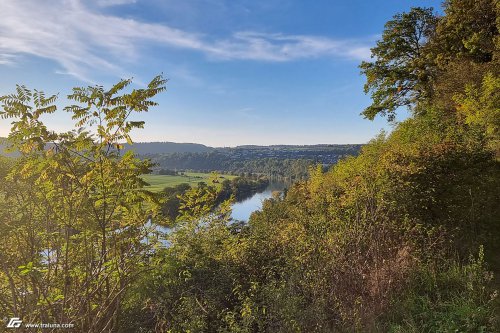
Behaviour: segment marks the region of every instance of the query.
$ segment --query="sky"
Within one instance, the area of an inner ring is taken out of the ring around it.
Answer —
[[[416,6],[440,8],[440,1],[372,0],[52,0],[0,0],[0,96],[13,92],[17,83],[52,94],[59,93],[59,113],[46,119],[47,128],[58,131],[69,131],[73,125],[70,115],[62,111],[72,87],[98,84],[109,87],[123,78],[133,78],[134,88],[142,88],[155,76],[161,73],[168,79],[167,90],[154,98],[160,105],[134,118],[146,121],[145,129],[134,131],[133,138],[136,142],[157,141],[192,142],[221,147],[248,144],[269,145],[273,144],[366,143],[383,129],[390,131],[391,126],[383,117],[370,121],[359,115],[371,100],[363,91],[364,78],[358,67],[361,61],[370,59],[370,49],[380,37],[385,23],[394,15]],[[9,121],[0,120],[0,136],[8,135],[10,127]],[[404,119],[406,113],[402,110],[399,119]]]

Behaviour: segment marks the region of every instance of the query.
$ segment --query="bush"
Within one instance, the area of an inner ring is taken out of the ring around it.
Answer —
[[[404,293],[394,300],[392,310],[387,313],[391,316],[384,319],[387,321],[382,325],[381,330],[395,333],[428,332],[498,332],[500,328],[495,309],[495,302],[497,302],[497,291],[492,290],[492,274],[485,269],[483,249],[481,246],[477,259],[471,256],[467,264],[461,265],[454,260],[440,267],[425,266],[415,275]]]

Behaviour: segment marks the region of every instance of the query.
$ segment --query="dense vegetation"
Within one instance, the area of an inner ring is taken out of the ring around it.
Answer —
[[[203,172],[216,171],[220,173],[229,173],[237,175],[245,175],[258,173],[266,176],[272,179],[286,181],[290,182],[295,180],[304,179],[307,177],[309,167],[314,164],[314,160],[300,159],[259,158],[249,159],[235,158],[219,152],[201,153],[177,153],[152,156],[148,156],[153,161],[163,168],[199,171]]]
[[[83,332],[499,332],[497,280],[491,274],[499,271],[500,148],[499,5],[495,0],[449,0],[444,3],[445,15],[438,18],[432,10],[417,8],[394,17],[386,26],[381,39],[372,50],[374,60],[360,65],[367,78],[366,91],[372,94],[373,104],[362,113],[369,119],[385,114],[391,122],[399,107],[408,106],[413,116],[399,124],[389,136],[383,133],[364,146],[359,156],[344,159],[325,173],[321,165],[310,170],[310,179],[296,183],[285,194],[266,201],[262,211],[254,213],[246,225],[230,223],[228,203],[223,202],[214,210],[220,187],[201,186],[184,191],[179,206],[180,215],[173,230],[164,236],[146,221],[151,216],[153,224],[164,221],[158,196],[141,189],[145,185],[140,177],[151,165],[135,158],[132,153],[120,154],[120,140],[129,140],[130,129],[143,124],[126,120],[131,112],[147,111],[153,96],[164,89],[165,80],[158,76],[145,89],[122,93],[130,81],[122,81],[107,91],[100,87],[76,88],[69,97],[80,104],[68,107],[76,122],[76,131],[59,134],[48,131],[38,117],[55,111],[54,98],[19,87],[16,93],[2,98],[2,116],[15,119],[9,139],[22,156],[14,160],[1,160],[0,175],[4,180],[0,185],[0,310],[7,316],[19,316],[32,321],[73,322]],[[43,149],[51,141],[55,149]]]
[[[320,163],[327,167],[348,156],[356,156],[359,152],[361,145],[354,144],[350,145],[320,145],[298,146],[289,145],[273,146],[240,146],[233,148],[214,148],[211,152],[197,153],[192,152],[163,154],[144,154],[161,168],[169,169],[201,171],[206,172],[216,170],[220,172],[241,175],[252,173],[262,174],[272,179],[289,182],[307,178],[308,170],[311,165]]]
[[[131,152],[120,156],[120,141],[131,141],[129,133],[134,128],[142,127],[143,123],[127,120],[131,113],[147,111],[154,103],[151,99],[165,88],[166,80],[156,76],[145,88],[118,95],[130,84],[129,80],[121,81],[106,92],[102,87],[74,88],[68,99],[76,103],[64,109],[73,114],[76,130],[64,133],[56,133],[48,130],[41,120],[44,114],[56,112],[56,95],[48,96],[37,90],[31,91],[19,85],[14,93],[0,98],[3,109],[0,116],[14,119],[9,138],[12,148],[22,155],[12,162],[13,166],[0,184],[0,263],[0,310],[6,317],[20,317],[27,322],[60,323],[74,323],[80,332],[116,331],[125,293],[131,284],[148,269],[146,264],[154,242],[143,242],[151,233],[151,227],[145,223],[147,218],[158,210],[157,200],[150,192],[140,190],[145,184],[140,176],[150,171],[150,162],[136,159]],[[52,146],[45,150],[48,143]]]

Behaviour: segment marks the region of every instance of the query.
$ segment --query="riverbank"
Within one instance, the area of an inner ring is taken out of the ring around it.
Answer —
[[[236,202],[242,202],[252,197],[257,193],[264,192],[270,185],[267,178],[260,178],[252,179],[244,177],[236,177],[232,179],[217,179],[207,182],[197,184],[197,187],[202,186],[209,187],[213,196],[211,205],[215,208],[225,201],[232,198]],[[174,224],[180,213],[180,208],[185,197],[188,192],[193,190],[195,186],[185,183],[174,186],[165,188],[159,192],[160,200],[162,200],[162,213],[169,224]]]

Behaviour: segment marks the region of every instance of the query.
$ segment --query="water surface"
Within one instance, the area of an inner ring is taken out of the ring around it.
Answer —
[[[262,208],[262,204],[264,200],[272,197],[272,193],[276,191],[281,191],[285,188],[285,184],[281,183],[270,183],[270,185],[262,192],[254,194],[253,196],[240,202],[238,202],[232,205],[232,213],[231,215],[232,219],[242,221],[248,221],[251,213]]]

